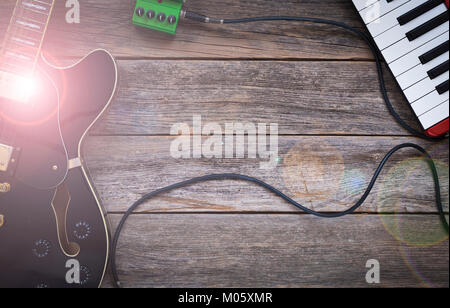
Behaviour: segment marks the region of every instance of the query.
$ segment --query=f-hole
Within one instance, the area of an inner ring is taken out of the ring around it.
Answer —
[[[54,197],[52,201],[52,206],[54,211],[57,227],[57,231],[59,243],[63,253],[69,257],[74,257],[78,255],[80,251],[80,247],[77,243],[69,242],[68,238],[66,220],[67,222],[67,213],[71,198],[67,185],[63,183],[56,189]]]

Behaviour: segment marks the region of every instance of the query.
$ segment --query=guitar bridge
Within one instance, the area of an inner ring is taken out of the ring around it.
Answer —
[[[13,147],[2,144],[0,144],[0,171],[6,172],[8,169],[14,150],[14,148]]]

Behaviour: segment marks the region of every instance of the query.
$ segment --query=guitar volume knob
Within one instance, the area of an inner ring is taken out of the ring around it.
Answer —
[[[92,228],[91,227],[87,222],[82,221],[75,224],[75,229],[74,227],[73,233],[76,238],[80,240],[84,240],[88,238],[92,232]]]
[[[51,244],[48,240],[40,239],[34,243],[34,247],[32,250],[33,254],[38,258],[43,258],[47,257],[50,253],[51,249]]]
[[[42,283],[37,284],[36,287],[38,289],[45,289],[49,288],[49,285],[45,283],[42,282]]]

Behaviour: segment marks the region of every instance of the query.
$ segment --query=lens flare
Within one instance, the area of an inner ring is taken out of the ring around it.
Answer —
[[[429,253],[431,247],[436,250],[448,251],[448,235],[440,223],[437,215],[428,216],[422,215],[416,216],[403,214],[413,209],[417,212],[433,213],[436,211],[434,198],[432,194],[435,190],[433,181],[423,181],[423,178],[429,176],[429,168],[426,162],[421,158],[411,158],[400,161],[389,170],[379,182],[381,194],[379,194],[377,200],[378,212],[388,214],[379,216],[385,228],[398,242],[399,250],[405,263],[409,268],[412,274],[426,287],[440,287],[436,283],[439,279],[439,275],[431,268],[443,257],[439,254],[435,255]],[[448,154],[448,143],[444,142],[430,149],[430,154],[434,158],[441,182],[444,211],[448,213],[448,192],[449,166],[445,159]],[[420,195],[415,194],[418,185],[423,185],[422,190],[427,192],[431,195],[426,198]],[[439,157],[443,160],[435,160]]]
[[[285,187],[296,197],[306,203],[310,203],[312,207],[317,210],[328,211],[336,210],[336,200],[339,200],[339,186],[344,176],[345,170],[344,159],[339,149],[332,145],[322,141],[319,145],[298,143],[293,146],[283,158],[283,165],[282,174]]]
[[[28,76],[30,77],[22,77],[16,80],[15,84],[13,84],[13,91],[17,92],[18,94],[16,95],[20,95],[22,99],[20,101],[25,103],[29,103],[31,97],[36,94],[37,88],[37,82],[35,78],[32,76]]]

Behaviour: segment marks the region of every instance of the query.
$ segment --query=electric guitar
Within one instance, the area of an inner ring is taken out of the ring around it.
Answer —
[[[0,54],[0,287],[36,287],[40,288],[81,287],[99,287],[103,279],[109,254],[109,236],[106,218],[91,182],[88,169],[83,160],[82,147],[87,132],[105,111],[112,99],[117,83],[117,66],[112,56],[106,51],[96,50],[75,65],[63,68],[51,65],[42,52],[41,47],[54,5],[56,0],[18,0]]]

